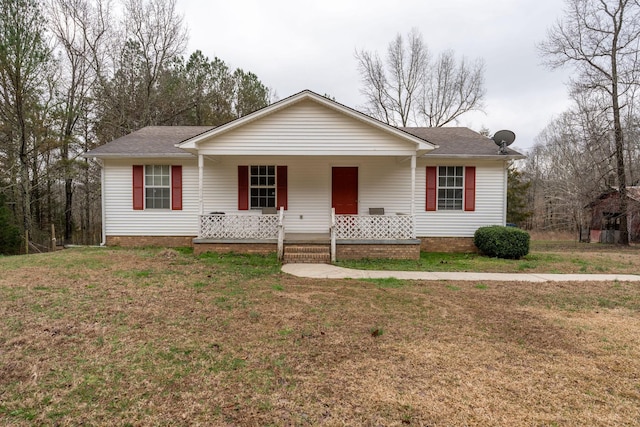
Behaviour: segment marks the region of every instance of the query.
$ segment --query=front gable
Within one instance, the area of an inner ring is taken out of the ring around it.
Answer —
[[[210,131],[179,145],[179,147],[191,152],[206,155],[276,155],[406,156],[429,151],[437,147],[414,136],[394,128],[311,92],[303,92],[279,104],[274,104],[260,111]]]

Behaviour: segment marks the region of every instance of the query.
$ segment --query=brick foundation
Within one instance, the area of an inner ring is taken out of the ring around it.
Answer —
[[[471,237],[418,237],[420,244],[355,244],[349,243],[337,245],[336,259],[361,259],[365,258],[378,259],[419,259],[420,251],[431,252],[443,252],[474,253],[478,252]],[[139,247],[148,246],[173,247],[194,247],[194,253],[200,254],[208,251],[222,253],[234,252],[239,253],[266,254],[277,252],[277,243],[193,243],[194,236],[107,236],[106,242],[107,246]]]
[[[232,253],[230,252],[249,254],[260,254],[265,255],[277,252],[277,243],[197,243],[192,246],[194,246],[194,254],[198,255],[206,252],[221,253]]]
[[[466,253],[476,253],[479,251],[473,242],[473,237],[418,237],[421,241],[420,247],[421,251],[428,252]]]
[[[416,260],[420,258],[420,244],[338,244],[336,247],[336,260],[371,259],[414,259]]]
[[[150,246],[169,247],[189,247],[193,246],[192,240],[196,236],[106,236],[106,246],[139,247]]]

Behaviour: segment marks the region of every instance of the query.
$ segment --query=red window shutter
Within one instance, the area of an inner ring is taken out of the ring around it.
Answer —
[[[464,211],[475,211],[475,203],[476,181],[476,167],[471,167],[469,166],[465,168],[464,199]]]
[[[436,211],[437,207],[437,167],[426,167],[426,211]]]
[[[171,210],[182,210],[182,165],[171,165]]]
[[[277,188],[277,201],[276,208],[279,210],[282,206],[285,210],[289,209],[287,204],[288,200],[288,166],[277,166],[276,174]]]
[[[248,166],[238,166],[238,210],[249,210],[249,170]]]
[[[133,191],[132,189],[133,197],[133,210],[144,210],[144,165],[133,165]]]

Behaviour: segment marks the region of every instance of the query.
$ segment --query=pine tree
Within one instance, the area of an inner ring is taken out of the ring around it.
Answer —
[[[528,209],[526,194],[532,182],[523,180],[523,173],[512,165],[507,170],[507,223],[521,224],[523,222],[533,214]]]

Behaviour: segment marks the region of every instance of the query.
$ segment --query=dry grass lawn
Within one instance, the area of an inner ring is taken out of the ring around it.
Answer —
[[[51,254],[0,258],[0,425],[272,425],[471,426],[623,426],[640,425],[640,285],[628,283],[558,283],[554,284],[329,280],[299,279],[282,274],[273,258],[214,255],[200,258],[170,250],[73,249]]]

